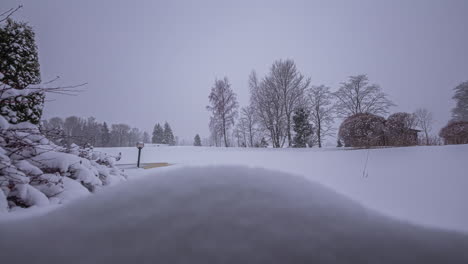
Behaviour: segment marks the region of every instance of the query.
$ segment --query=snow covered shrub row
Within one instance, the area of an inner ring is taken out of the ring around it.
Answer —
[[[356,114],[346,118],[340,126],[339,131],[339,138],[344,141],[345,146],[354,147],[388,146],[408,146],[417,144],[417,134],[418,130],[413,129],[416,125],[416,120],[413,114],[401,112],[390,115],[387,120],[381,116],[365,113]]]
[[[28,122],[24,122],[17,124],[10,124],[4,117],[0,115],[0,212],[5,212],[20,207],[42,206],[52,203],[58,203],[94,192],[104,186],[113,184],[126,179],[126,175],[119,169],[115,167],[116,158],[103,153],[96,152],[89,148],[84,149],[74,145],[69,148],[60,147],[48,140],[39,130],[37,126]]]
[[[450,122],[448,125],[441,129],[439,135],[444,139],[444,143],[447,144],[468,144],[468,121],[453,121],[455,122]]]
[[[385,119],[379,116],[371,114],[366,114],[362,113],[360,114],[356,114],[344,120],[339,129],[339,138],[343,141],[345,146],[354,147],[385,146]]]
[[[393,114],[389,116],[385,122],[386,145],[393,146],[408,146],[417,144],[417,133],[414,127],[416,127],[416,118],[414,114],[407,113],[403,112],[399,112]]]

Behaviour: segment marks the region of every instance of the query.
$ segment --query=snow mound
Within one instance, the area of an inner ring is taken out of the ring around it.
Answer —
[[[468,263],[468,236],[457,233],[425,228],[390,219],[367,209],[321,185],[300,177],[268,170],[231,166],[221,167],[181,168],[162,172],[102,191],[88,198],[67,204],[61,209],[39,217],[10,222],[0,223],[0,249],[4,263],[270,263]]]

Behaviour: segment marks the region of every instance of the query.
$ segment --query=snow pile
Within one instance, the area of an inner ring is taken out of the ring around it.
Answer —
[[[41,132],[37,126],[28,122],[23,122],[16,124],[11,124],[1,115],[0,118],[0,213],[17,210],[21,208],[61,203],[97,190],[105,185],[111,185],[125,179],[126,175],[114,166],[115,158],[110,155],[94,151],[90,148],[86,149],[73,145],[69,148],[59,147],[47,139]]]
[[[428,263],[468,263],[468,236],[455,233],[424,228],[390,219],[365,208],[317,183],[296,176],[267,170],[230,166],[231,167],[185,168],[163,171],[154,171],[155,175],[138,179],[67,205],[49,214],[10,223],[0,223],[0,246],[3,261],[7,263],[226,263]]]

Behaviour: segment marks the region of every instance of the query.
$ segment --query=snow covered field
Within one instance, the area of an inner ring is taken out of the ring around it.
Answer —
[[[95,194],[66,204],[44,215],[4,221],[0,221],[0,259],[6,263],[286,263],[468,263],[468,214],[466,208],[468,201],[468,180],[466,160],[468,145],[459,146],[398,148],[371,150],[356,150],[332,149],[232,149],[193,147],[163,147],[145,148],[142,154],[143,162],[167,162],[176,164],[168,167],[146,170],[133,168],[137,152],[135,148],[112,148],[100,150],[114,155],[121,151],[124,157],[120,162],[129,175],[130,181],[107,188]]]
[[[182,166],[240,165],[265,168],[299,175],[321,183],[369,208],[376,210],[389,216],[427,226],[468,232],[468,145],[455,145],[451,146],[417,147],[378,149],[370,150],[366,168],[367,150],[346,150],[334,148],[326,149],[261,149],[190,147],[147,147],[142,150],[142,162],[167,162]],[[109,148],[100,150],[113,154],[123,153],[121,164],[136,164],[137,148]],[[148,170],[143,173],[157,174],[159,172]]]

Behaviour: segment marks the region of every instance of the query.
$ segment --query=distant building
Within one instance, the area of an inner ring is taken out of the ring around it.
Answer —
[[[417,145],[419,141],[418,138],[418,133],[422,131],[421,130],[413,129],[409,129],[408,134],[409,143],[411,143],[408,145]]]

